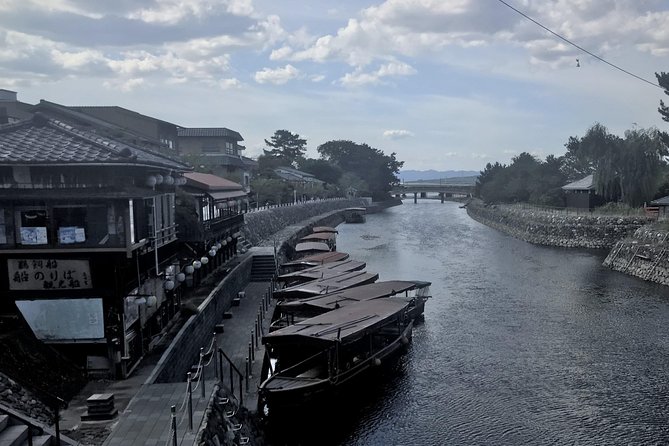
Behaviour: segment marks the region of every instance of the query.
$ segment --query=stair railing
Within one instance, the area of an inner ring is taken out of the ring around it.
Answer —
[[[234,364],[233,362],[225,353],[221,348],[218,348],[218,355],[220,376],[219,378],[222,383],[224,380],[223,363],[223,359],[225,359],[229,365],[229,371],[230,393],[234,396],[234,388],[235,374],[238,379],[239,385],[239,405],[242,406],[243,404],[243,384],[244,376]]]

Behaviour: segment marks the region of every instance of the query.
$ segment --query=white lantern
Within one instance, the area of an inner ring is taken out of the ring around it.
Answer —
[[[216,208],[218,209],[222,209],[226,208],[227,204],[223,202],[220,202],[216,203]]]
[[[176,280],[179,282],[184,282],[186,277],[186,275],[182,272],[181,272],[176,275]],[[188,267],[185,268],[188,269]]]
[[[213,249],[213,248],[209,250],[208,255],[212,257],[214,257],[216,254],[217,253],[216,249]]]
[[[217,242],[215,246],[217,250],[220,250],[222,245],[221,244],[220,242]]]
[[[226,246],[227,244],[227,240],[223,240],[222,242],[222,246]]]
[[[147,177],[146,182],[147,186],[152,187],[153,187],[156,185],[157,181],[156,177],[152,175]]]
[[[232,242],[232,238],[231,237],[227,237],[227,239],[226,239],[228,243]]]
[[[188,274],[193,274],[194,270],[194,266],[192,265],[187,265],[184,269],[185,273]]]
[[[158,174],[156,176],[155,174],[156,184],[157,185],[158,185],[162,184],[164,179],[162,175]]]
[[[174,289],[175,287],[175,282],[171,280],[167,280],[164,284],[165,289],[169,291]]]
[[[200,269],[202,265],[201,261],[195,260],[192,265],[195,270],[196,270]]]
[[[157,297],[152,295],[153,296],[149,296],[146,301],[148,307],[155,307],[157,303]]]
[[[170,175],[166,175],[163,180],[164,184],[169,185],[173,185],[175,182],[175,178]]]
[[[209,261],[208,257],[204,256],[200,259],[200,261],[202,265],[206,265]]]

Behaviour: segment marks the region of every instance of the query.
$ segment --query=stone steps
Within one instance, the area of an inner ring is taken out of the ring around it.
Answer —
[[[254,255],[252,263],[251,282],[266,282],[271,281],[276,273],[276,265],[274,256],[270,255]]]

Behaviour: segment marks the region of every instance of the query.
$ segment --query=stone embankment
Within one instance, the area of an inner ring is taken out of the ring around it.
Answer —
[[[636,216],[578,215],[562,213],[553,213],[537,209],[525,209],[510,205],[494,205],[486,206],[481,201],[475,200],[468,204],[467,211],[472,218],[486,225],[520,239],[534,244],[550,246],[576,248],[611,248],[620,240],[632,236],[634,232],[650,221],[646,217]]]
[[[665,285],[669,285],[669,245],[667,241],[669,237],[669,231],[651,226],[645,226],[637,230],[632,237],[621,240],[615,245],[605,260],[603,265],[620,272]]]

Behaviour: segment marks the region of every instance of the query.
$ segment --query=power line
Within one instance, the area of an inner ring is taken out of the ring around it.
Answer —
[[[514,11],[560,39],[602,62],[620,71],[652,86],[663,89],[660,85],[646,79],[620,67],[610,62],[582,47],[550,29],[531,17],[522,12],[503,0],[497,0],[501,3]]]

